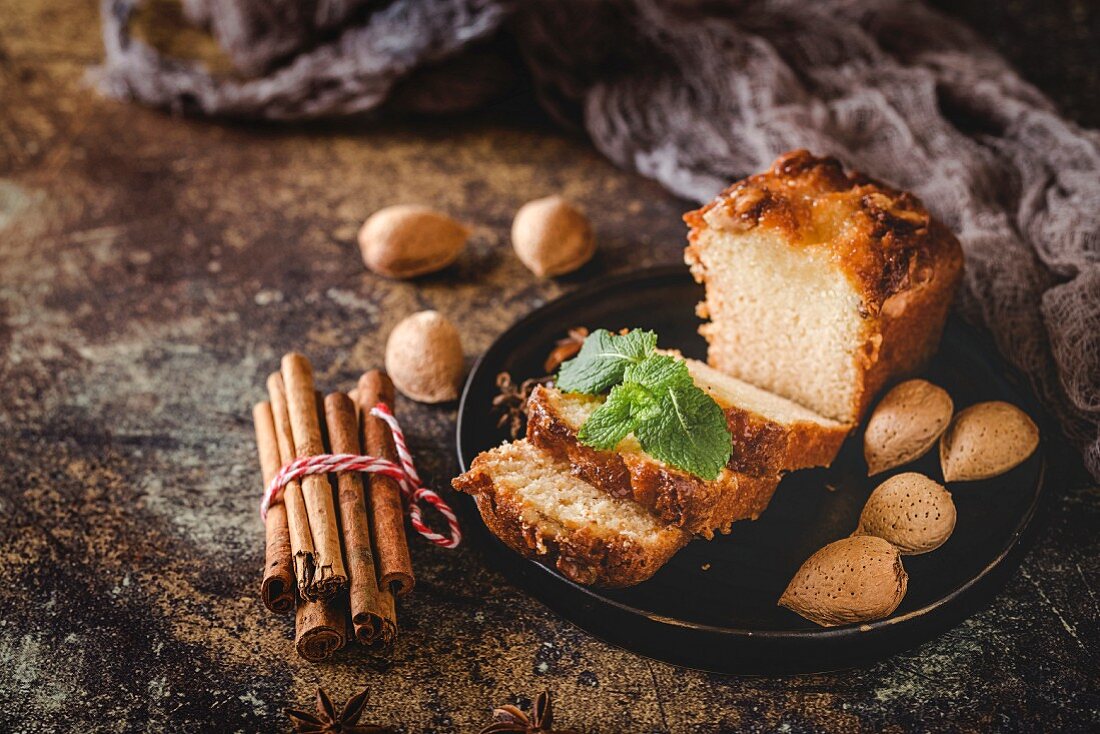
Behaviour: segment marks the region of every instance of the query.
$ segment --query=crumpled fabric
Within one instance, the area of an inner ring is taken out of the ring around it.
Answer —
[[[420,112],[448,112],[480,105],[514,80],[496,46],[521,57],[542,104],[560,123],[585,127],[594,145],[618,165],[653,178],[678,195],[703,202],[735,179],[768,166],[779,153],[798,147],[839,157],[846,165],[916,193],[962,240],[968,267],[958,308],[968,320],[988,328],[1004,357],[1024,372],[1100,480],[1100,133],[1073,125],[968,28],[914,0],[745,0],[737,3],[700,0],[390,0],[183,0],[187,18],[210,29],[240,74],[216,77],[196,63],[167,58],[129,33],[136,0],[104,0],[103,21],[106,60],[96,76],[104,93],[161,108],[216,117],[289,120],[386,112],[395,97]]]

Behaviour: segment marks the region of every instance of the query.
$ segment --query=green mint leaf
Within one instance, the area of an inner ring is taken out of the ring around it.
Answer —
[[[651,400],[644,389],[632,384],[622,384],[612,388],[607,400],[588,417],[578,432],[578,439],[583,443],[599,450],[612,450],[633,430],[637,420],[633,414],[637,407],[644,405],[646,401]]]
[[[654,389],[659,410],[650,411],[646,420],[639,421],[633,431],[645,450],[659,460],[707,480],[716,479],[730,458],[732,447],[732,440],[723,411],[714,399],[692,383],[685,386],[677,379]]]
[[[623,373],[623,382],[612,389],[609,399],[587,419],[577,436],[583,443],[604,450],[612,449],[632,431],[646,452],[669,465],[709,480],[716,479],[730,458],[732,441],[723,411],[709,395],[695,385],[683,360],[672,356],[650,353],[641,360],[628,364]]]
[[[635,330],[623,335],[614,335],[600,328],[588,336],[576,357],[562,364],[556,382],[558,388],[564,391],[591,394],[601,394],[621,382],[628,366],[640,362],[656,348],[657,335],[652,331]]]
[[[635,383],[644,387],[651,391],[658,391],[662,388],[676,385],[694,387],[694,383],[684,361],[673,356],[651,353],[643,360],[627,367],[624,373],[623,381],[629,383]]]

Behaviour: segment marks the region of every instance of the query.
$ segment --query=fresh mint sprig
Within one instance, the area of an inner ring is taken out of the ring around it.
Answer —
[[[585,338],[581,349],[576,357],[563,363],[556,381],[558,388],[564,391],[595,395],[604,393],[620,382],[627,367],[640,362],[656,348],[657,336],[653,331],[635,330],[622,335],[614,335],[603,329],[598,329]]]
[[[716,479],[730,458],[732,441],[722,409],[709,395],[695,385],[683,359],[656,353],[656,334],[648,331],[632,331],[624,335],[614,335],[599,329],[588,337],[577,356],[562,365],[557,382],[559,389],[596,395],[610,390],[607,400],[587,418],[577,435],[581,442],[600,450],[610,450],[632,432],[645,451],[663,462],[708,480]]]

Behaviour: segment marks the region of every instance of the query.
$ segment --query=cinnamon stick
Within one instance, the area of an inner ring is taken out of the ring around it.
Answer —
[[[378,562],[380,586],[393,590],[399,597],[412,590],[415,582],[405,531],[403,503],[399,486],[392,478],[377,473],[368,475],[368,499],[370,508],[371,530]],[[392,409],[395,401],[394,385],[386,373],[380,370],[372,370],[362,374],[357,387],[361,416],[362,444],[367,454],[400,463],[389,427],[384,422],[369,413],[378,402],[383,402]]]
[[[301,600],[298,605],[295,621],[296,627],[296,650],[301,657],[312,662],[320,662],[330,657],[332,653],[345,646],[347,638],[346,620],[347,612],[347,598],[345,593],[339,592],[330,599],[313,601]]]
[[[300,482],[295,480],[288,483],[283,490],[283,500],[286,511],[293,566],[299,594],[304,597],[304,592],[312,583],[316,561],[316,556]],[[274,422],[276,437],[280,455],[280,465],[284,465],[294,458],[295,451],[282,375],[276,371],[268,377],[267,386]]]
[[[295,617],[295,646],[299,655],[312,662],[323,661],[347,643],[347,601],[345,595],[339,594],[326,601],[313,601],[299,597]],[[302,565],[312,570],[312,542],[301,487],[297,481],[286,484],[283,494],[292,549],[299,548],[294,554],[295,559],[310,562]],[[295,454],[283,382],[280,373],[272,373],[267,382],[271,404],[278,453],[276,457],[279,467],[290,462]],[[301,548],[304,540],[308,545],[308,553]]]
[[[315,474],[303,477],[301,482],[315,553],[315,566],[312,581],[304,590],[304,596],[311,600],[328,599],[347,586],[347,575],[341,552],[340,537],[332,489],[325,475]],[[292,352],[283,356],[281,368],[296,458],[318,455],[325,452],[315,396],[311,364],[304,355]]]
[[[274,613],[285,614],[294,610],[296,594],[296,585],[292,561],[291,543],[285,504],[280,499],[269,507],[265,519],[265,565],[261,588],[261,598],[266,607]],[[266,489],[281,466],[280,456],[271,404],[265,401],[254,405],[253,414],[257,446],[262,471],[263,485]]]
[[[373,554],[375,565],[375,574],[380,595],[379,600],[381,611],[381,616],[385,619],[394,619],[394,638],[397,632],[395,599],[391,585],[382,583],[376,539],[372,537]],[[364,450],[362,430],[362,407],[359,402],[359,391],[357,387],[346,393],[354,405],[356,424],[359,430],[359,440],[360,450]]]
[[[388,646],[396,637],[396,619],[391,592],[379,589],[362,478],[356,471],[337,474],[340,517],[349,582],[349,601],[355,637],[365,645],[380,643]],[[332,453],[361,454],[360,441],[355,405],[347,394],[334,393],[325,397],[324,408]],[[388,603],[381,598],[383,594],[389,597]]]

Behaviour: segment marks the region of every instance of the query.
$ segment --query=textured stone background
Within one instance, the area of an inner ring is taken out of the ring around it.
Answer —
[[[467,354],[476,356],[512,320],[577,283],[598,275],[681,258],[683,205],[648,181],[614,170],[579,139],[556,132],[521,98],[459,120],[275,128],[186,121],[98,98],[81,80],[100,52],[94,3],[0,1],[0,731],[266,731],[287,729],[281,707],[306,704],[319,683],[340,701],[365,684],[372,690],[367,718],[413,731],[470,732],[486,720],[491,706],[551,688],[557,693],[560,723],[596,731],[1093,730],[1100,726],[1099,493],[1065,450],[1034,549],[991,606],[933,642],[863,670],[792,678],[729,678],[676,669],[607,646],[568,625],[511,587],[471,549],[449,552],[413,543],[420,586],[401,611],[402,639],[389,668],[354,653],[322,666],[307,665],[292,653],[292,623],[265,614],[256,598],[263,534],[255,512],[259,482],[248,415],[280,353],[293,347],[311,354],[324,387],[348,387],[363,369],[378,364],[384,336],[398,319],[417,308],[438,307],[464,325]],[[1097,7],[1082,1],[943,4],[980,27],[1073,117],[1100,125]],[[363,271],[353,240],[359,222],[382,204],[429,201],[475,225],[471,250],[456,268],[414,284],[385,282]],[[597,262],[565,282],[537,282],[510,254],[506,230],[520,202],[560,191],[592,211],[602,248]],[[455,471],[452,409],[400,404],[414,449],[430,484],[444,487]]]

